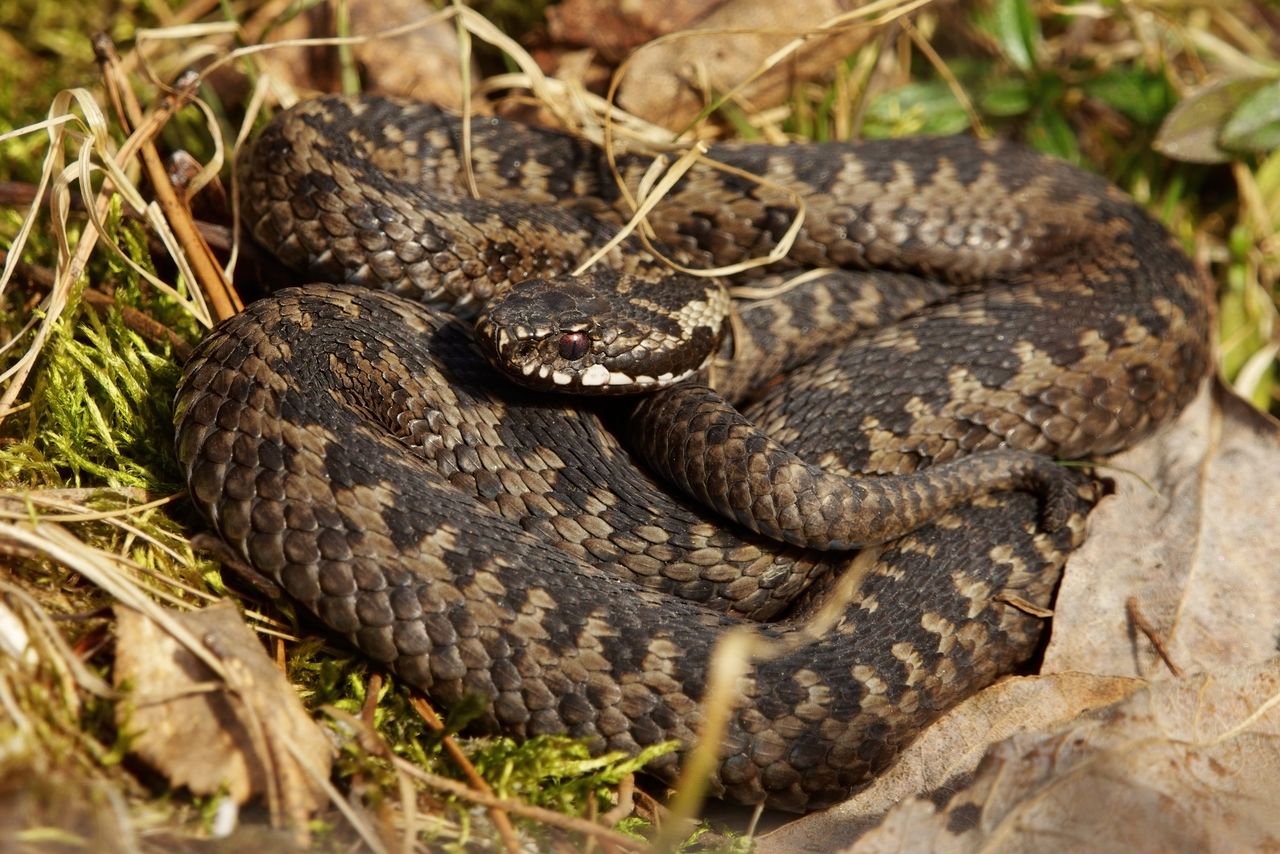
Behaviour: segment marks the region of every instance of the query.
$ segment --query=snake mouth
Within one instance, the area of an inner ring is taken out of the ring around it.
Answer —
[[[633,299],[629,302],[588,289],[575,279],[525,281],[484,309],[476,320],[475,339],[490,364],[511,381],[534,390],[587,395],[614,395],[647,392],[687,380],[704,368],[715,352],[719,333],[718,324],[689,329],[655,311],[648,300]]]
[[[643,342],[634,346],[626,343],[628,337],[611,328],[603,331],[590,325],[567,327],[559,325],[505,325],[493,322],[492,315],[486,311],[476,322],[476,338],[481,350],[492,365],[512,382],[535,390],[598,395],[639,393],[660,388],[689,379],[703,367],[705,360],[682,370],[645,371],[634,366],[642,360],[657,365],[665,364],[666,359],[653,360]]]

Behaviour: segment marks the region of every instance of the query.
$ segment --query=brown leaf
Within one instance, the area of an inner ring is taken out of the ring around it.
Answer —
[[[1150,641],[1134,627],[1124,604],[1132,596],[1142,616],[1161,637],[1172,659],[1185,672],[1212,672],[1221,667],[1268,660],[1276,653],[1275,627],[1280,624],[1280,552],[1280,427],[1222,387],[1207,388],[1171,429],[1110,460],[1117,493],[1103,500],[1089,518],[1089,539],[1069,560],[1055,607],[1051,639],[1041,672],[1072,672],[1157,678],[1170,675]]]
[[[134,735],[131,749],[174,784],[204,795],[224,790],[239,804],[255,794],[274,794],[282,811],[296,821],[324,806],[328,798],[317,781],[327,780],[331,763],[331,744],[300,703],[295,692],[229,601],[200,611],[170,614],[217,658],[228,676],[225,683],[185,645],[152,620],[124,606],[116,609],[119,624],[114,684],[130,688],[129,699],[116,707],[121,727]]]
[[[938,807],[927,798],[904,802],[849,850],[859,852],[924,850],[977,851],[997,846],[1003,850],[1227,851],[1274,850],[1280,845],[1280,813],[1274,780],[1280,772],[1280,659],[1266,663],[1154,683],[1119,704],[1087,715],[1054,733],[1018,735],[996,747],[978,771],[971,785]]]
[[[1117,489],[1090,516],[1089,538],[1069,562],[1052,621],[1052,636],[1040,677],[1006,680],[962,704],[929,728],[887,775],[846,803],[780,828],[760,840],[759,851],[832,850],[858,840],[854,850],[962,850],[993,845],[1017,849],[1063,848],[1275,847],[1280,841],[1275,790],[1280,670],[1273,631],[1280,622],[1280,540],[1273,521],[1280,516],[1280,428],[1223,387],[1210,383],[1172,428],[1109,461]],[[1175,680],[1125,605],[1135,599],[1139,615],[1182,671],[1196,674]]]
[[[1007,679],[967,700],[930,726],[887,773],[849,800],[830,809],[790,823],[757,839],[756,854],[782,854],[793,851],[830,851],[853,843],[859,835],[874,825],[897,804],[923,793],[952,791],[972,774],[992,746],[1018,733],[1050,731],[1075,719],[1085,710],[1108,706],[1144,687],[1142,680],[1094,677],[1083,674],[1064,674],[1051,678],[1031,677]]]
[[[609,59],[619,59],[629,50],[661,35],[686,28],[726,0],[674,0],[662,3],[637,3],[624,0],[565,0],[546,9],[548,33],[555,43],[593,48]]]
[[[376,38],[351,48],[360,73],[363,92],[405,96],[457,109],[462,107],[460,54],[456,30],[451,20],[429,24],[393,38]],[[262,55],[271,73],[300,90],[340,91],[338,48],[330,46],[280,47]],[[351,35],[369,35],[422,20],[436,11],[417,0],[348,0]],[[269,33],[268,40],[333,37],[337,31],[333,3],[318,3]]]
[[[636,53],[619,88],[618,101],[623,108],[647,120],[676,130],[684,127],[704,108],[706,93],[723,94],[751,76],[765,60],[796,37],[849,10],[854,5],[844,0],[730,0],[702,19],[690,35],[646,47]],[[837,62],[857,50],[873,31],[867,27],[854,27],[811,39],[794,54],[738,91],[757,110],[782,103],[797,79],[810,79],[826,74]],[[740,33],[714,32],[720,30],[744,30]]]

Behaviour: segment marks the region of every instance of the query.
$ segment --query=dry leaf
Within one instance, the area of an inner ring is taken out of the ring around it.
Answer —
[[[429,24],[393,38],[378,38],[353,46],[352,51],[361,74],[362,92],[405,96],[459,110],[463,103],[459,44],[454,23],[446,20]],[[337,47],[328,46],[282,47],[262,55],[271,73],[298,90],[341,91]],[[351,0],[347,3],[351,35],[367,35],[421,21],[436,12],[429,5],[413,0]],[[334,4],[322,2],[312,6],[269,34],[268,41],[332,37],[337,31]]]
[[[204,795],[225,791],[239,804],[255,794],[275,794],[281,810],[292,819],[304,818],[328,802],[319,781],[328,780],[332,747],[322,730],[312,721],[290,685],[229,601],[197,611],[171,615],[210,650],[228,673],[225,684],[185,646],[149,618],[125,607],[117,607],[118,627],[115,684],[131,688],[128,700],[117,707],[121,727],[134,735],[131,749],[174,784]]]
[[[644,48],[636,53],[618,90],[618,102],[623,108],[651,122],[677,130],[689,123],[706,105],[706,93],[724,94],[749,78],[767,58],[799,36],[856,6],[843,0],[731,0],[704,17],[688,35]],[[798,51],[736,92],[756,110],[782,103],[797,79],[813,79],[829,72],[835,64],[858,49],[873,31],[866,27],[852,27],[811,39]],[[741,33],[715,31],[746,31]]]
[[[109,785],[85,778],[81,769],[45,765],[37,757],[20,756],[21,751],[7,751],[0,781],[0,851],[21,852],[78,851],[111,854],[138,851],[140,847],[127,818],[120,809],[119,796]]]
[[[565,0],[546,9],[548,32],[554,43],[593,48],[607,58],[618,60],[629,50],[659,36],[686,28],[726,0],[674,0],[662,3],[637,3],[624,0]]]
[[[1098,674],[1162,677],[1170,674],[1147,638],[1136,632],[1126,610],[1126,599],[1134,597],[1141,614],[1163,639],[1172,659],[1185,673],[1212,672],[1221,667],[1268,660],[1276,654],[1276,629],[1280,621],[1280,447],[1280,427],[1219,385],[1205,391],[1172,428],[1109,461],[1117,493],[1103,500],[1089,518],[1089,539],[1069,560],[1056,604],[1051,639],[1041,673],[1076,671]]]
[[[1280,428],[1217,384],[1210,384],[1172,428],[1108,462],[1118,488],[1090,516],[1089,539],[1068,563],[1041,676],[1004,681],[962,704],[927,730],[885,777],[844,804],[785,826],[761,838],[759,851],[834,850],[858,840],[854,850],[968,850],[972,848],[1136,848],[1265,846],[1279,845],[1276,737],[1280,659],[1275,656],[1275,626],[1280,624],[1280,538],[1273,521],[1280,516]],[[1130,598],[1181,669],[1197,675],[1175,680],[1125,606]],[[969,777],[989,744],[994,745],[971,783]]]
[[[926,798],[904,802],[849,850],[857,852],[928,850],[939,851],[1015,850],[1162,851],[1254,851],[1280,848],[1280,796],[1274,783],[1280,772],[1280,659],[1266,663],[1154,683],[1122,703],[1086,716],[1052,734],[1021,734],[999,745],[980,768],[970,786],[939,808]]]
[[[1144,687],[1142,680],[1088,676],[1084,674],[1064,674],[1051,678],[1031,677],[1007,679],[969,699],[938,720],[904,753],[890,771],[849,800],[830,809],[798,819],[758,839],[756,854],[784,854],[795,851],[829,851],[852,844],[864,831],[873,826],[895,805],[922,793],[949,792],[966,782],[992,746],[1018,733],[1051,731],[1074,720],[1085,710],[1109,706]]]

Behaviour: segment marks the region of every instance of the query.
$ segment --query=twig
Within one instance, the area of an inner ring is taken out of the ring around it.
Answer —
[[[997,601],[1002,602],[1031,616],[1042,619],[1048,619],[1054,616],[1053,610],[1038,605],[1020,596],[1009,593],[1002,593],[993,598]]]
[[[52,288],[56,282],[56,274],[46,267],[35,265],[19,260],[15,260],[12,265],[13,273],[43,288]],[[0,266],[8,261],[9,251],[0,247]]]
[[[175,192],[162,159],[152,141],[148,138],[141,146],[140,153],[157,202],[189,260],[197,280],[196,284],[208,297],[216,319],[221,320],[232,316],[244,308],[238,296],[228,285],[225,274],[195,226],[189,210]],[[118,90],[124,113],[120,118],[124,125],[139,125],[143,120],[142,108],[120,72],[120,59],[108,34],[98,33],[93,40],[95,55],[102,68],[109,90]],[[162,99],[158,110],[165,115],[171,115],[190,98],[201,78],[192,74],[188,83]]]
[[[1143,633],[1171,673],[1174,677],[1181,677],[1183,673],[1182,669],[1173,661],[1164,642],[1153,625],[1147,619],[1141,610],[1136,596],[1131,596],[1126,599],[1125,605],[1127,614],[1133,625]]]
[[[635,809],[635,774],[627,774],[620,782],[617,789],[617,804],[601,816],[596,815],[594,798],[590,803],[591,809],[588,816],[592,821],[606,827],[615,826],[623,819],[632,814]],[[591,837],[589,843],[593,842],[598,843],[605,854],[616,854],[617,848],[607,840]]]
[[[383,684],[383,678],[381,673],[375,671],[370,673],[366,683],[366,697],[361,709],[361,719],[371,730],[374,726],[376,708]]]
[[[448,735],[442,735],[442,743],[446,751],[466,776],[472,787],[487,796],[496,800],[493,791],[452,737]],[[509,818],[501,807],[491,806],[489,810],[490,817],[502,838],[506,849],[514,854],[520,850],[520,844]],[[444,733],[444,724],[431,705],[422,696],[412,696],[409,703],[436,733]]]
[[[168,343],[178,358],[184,361],[193,349],[183,338],[162,323],[143,312],[128,306],[117,306],[114,297],[96,289],[86,287],[81,296],[85,303],[102,313],[115,306],[119,309],[121,317],[127,328],[156,343]],[[56,281],[56,274],[50,269],[18,260],[13,265],[14,273],[43,288],[52,288]],[[7,260],[7,251],[0,248],[0,265]]]
[[[635,778],[633,774],[628,774],[620,781],[617,791],[618,802],[615,806],[600,817],[600,822],[607,826],[615,825],[619,822],[633,813],[635,809]]]
[[[491,794],[479,791],[462,782],[426,771],[397,756],[393,760],[397,768],[433,788],[486,807],[494,807],[541,823],[588,836],[602,842],[607,842],[629,851],[648,850],[645,843],[588,820],[562,814],[545,808],[506,799],[500,799]]]
[[[368,675],[365,685],[365,698],[361,707],[359,721],[372,744],[376,744],[377,751],[384,756],[390,755],[391,749],[377,733],[375,723],[378,700],[384,684],[384,678],[381,672],[374,670]],[[413,836],[412,819],[414,812],[414,799],[411,788],[403,774],[397,772],[402,796],[402,807],[408,820],[401,847],[405,850],[411,850]],[[377,813],[390,850],[391,845],[390,830],[393,823],[390,813],[391,801],[383,801],[378,804]],[[349,790],[358,791],[366,785],[365,772],[358,768],[353,774],[349,784]]]
[[[156,343],[168,343],[177,359],[184,362],[194,348],[180,336],[161,322],[138,310],[127,306],[117,306],[114,297],[92,288],[86,288],[82,294],[83,301],[100,312],[105,312],[115,305],[120,310],[122,322],[131,330]]]
[[[0,206],[10,207],[29,206],[37,197],[38,187],[30,182],[14,181],[0,181]],[[78,193],[71,192],[71,209],[84,209],[84,204]],[[48,195],[47,190],[45,194],[46,200]]]

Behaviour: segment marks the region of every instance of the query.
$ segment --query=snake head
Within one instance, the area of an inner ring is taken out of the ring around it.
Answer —
[[[585,279],[565,276],[524,281],[490,303],[476,320],[476,339],[489,362],[512,381],[532,389],[582,394],[622,394],[650,391],[688,379],[704,367],[716,350],[730,303],[718,284],[705,284],[680,277],[680,284],[664,280],[653,282],[606,270]]]

